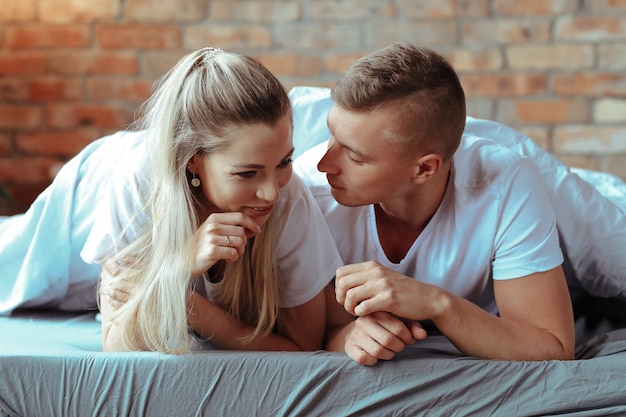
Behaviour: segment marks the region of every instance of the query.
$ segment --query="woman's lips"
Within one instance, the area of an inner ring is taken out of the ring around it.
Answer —
[[[273,206],[268,206],[264,207],[246,207],[245,210],[253,217],[261,217],[269,215],[273,209]]]

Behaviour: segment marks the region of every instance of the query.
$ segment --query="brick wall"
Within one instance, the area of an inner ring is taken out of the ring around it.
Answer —
[[[329,86],[350,63],[363,54],[399,40],[410,40],[428,45],[445,55],[458,71],[467,94],[470,115],[497,120],[521,130],[570,165],[611,172],[626,179],[626,0],[136,0],[0,0],[0,180],[14,197],[11,204],[0,201],[0,214],[20,212],[48,185],[56,168],[94,139],[127,126],[139,104],[148,96],[153,81],[171,67],[184,53],[207,45],[241,49],[259,58],[289,87],[297,85]]]

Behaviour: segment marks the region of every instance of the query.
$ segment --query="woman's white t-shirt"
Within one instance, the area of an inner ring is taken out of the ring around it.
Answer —
[[[281,294],[279,298],[279,307],[288,308],[304,304],[320,292],[333,279],[336,270],[342,262],[327,225],[318,207],[307,188],[297,176],[293,175],[288,184],[282,189],[280,198],[275,208],[280,213],[284,213],[284,227],[279,236],[276,251],[277,278],[280,282]],[[104,197],[98,206],[95,222],[80,256],[88,263],[101,263],[104,257],[111,252],[122,231],[128,226],[124,239],[129,240],[150,220],[144,212],[138,212],[144,205],[143,192],[148,185],[146,175],[148,132],[128,133],[128,139],[136,142],[125,156],[117,171],[111,174],[110,190],[103,190]],[[206,283],[207,297],[211,299],[212,284]]]

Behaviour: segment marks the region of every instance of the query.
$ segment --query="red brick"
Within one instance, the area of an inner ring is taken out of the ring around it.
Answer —
[[[12,152],[13,148],[13,140],[12,135],[11,135],[7,133],[0,133],[0,156],[5,156]]]
[[[458,30],[456,22],[452,20],[447,20],[435,21],[430,20],[426,21],[399,21],[392,24],[387,21],[376,21],[371,23],[372,41],[372,46],[377,47],[383,47],[398,41],[410,41],[414,42],[418,40],[420,44],[427,45],[435,49],[440,45],[445,45],[456,44],[458,36]],[[339,37],[337,43],[330,47],[344,47]],[[359,38],[352,42],[359,46],[362,35],[358,34]]]
[[[58,159],[54,158],[36,157],[15,157],[11,158],[0,158],[0,183],[28,184],[50,182],[50,172],[51,167],[58,163]]]
[[[174,1],[152,0],[126,0],[124,3],[124,9],[123,13],[126,18],[130,20],[145,21],[181,22],[198,21],[204,20],[206,16],[206,0],[178,0]],[[212,4],[214,1],[208,2]]]
[[[477,50],[469,49],[456,49],[442,54],[450,63],[458,73],[468,72],[491,71],[495,71],[502,70],[504,64],[504,60],[501,52],[498,48],[494,47],[489,49],[481,49]]]
[[[5,46],[12,49],[46,48],[63,47],[70,48],[89,47],[91,42],[89,26],[76,25],[60,25],[56,26],[44,25],[38,26],[18,26],[5,28]]]
[[[319,75],[321,72],[321,58],[316,56],[294,55],[265,54],[258,57],[259,61],[265,65],[271,72],[278,76],[288,75],[289,76],[303,76],[307,77]]]
[[[626,39],[626,20],[624,16],[606,15],[601,16],[566,16],[559,18],[556,22],[554,31],[557,40],[569,40],[610,39],[608,40]]]
[[[492,6],[497,14],[501,16],[523,16],[560,15],[567,13],[575,13],[579,8],[578,2],[569,0],[534,0],[530,1],[508,0],[494,0]]]
[[[482,98],[466,97],[467,114],[472,117],[476,118],[485,119],[494,119],[494,100]]]
[[[19,74],[42,74],[46,73],[48,66],[48,61],[46,55],[38,53],[32,53],[31,52],[18,54],[12,53],[4,53],[0,54],[0,75]]]
[[[27,155],[58,156],[70,157],[75,155],[87,145],[100,136],[99,131],[95,129],[83,129],[64,132],[38,132],[18,134],[16,141],[16,147],[23,153]]]
[[[165,74],[169,70],[185,55],[186,51],[147,51],[141,55],[140,67],[142,68],[142,75],[148,79],[155,80]]]
[[[297,51],[313,50],[317,52],[321,50],[338,48],[345,49],[357,48],[360,49],[364,47],[363,37],[364,33],[362,28],[358,25],[341,23],[336,24],[318,23],[302,23],[300,24],[288,24],[276,27],[274,33],[275,41],[280,47],[291,48]]]
[[[79,100],[82,96],[82,81],[78,79],[69,80],[49,79],[43,79],[41,80],[35,80],[28,83],[28,96],[31,101],[49,101],[53,100],[57,101],[72,100]]]
[[[82,98],[82,81],[79,79],[60,79],[49,77],[43,78],[13,78],[0,78],[0,99],[7,101],[14,102],[44,101],[51,100],[75,100]]]
[[[607,161],[607,171],[620,178],[624,181],[626,181],[626,153],[622,152],[623,153],[609,155],[606,157]]]
[[[518,130],[525,135],[532,139],[536,143],[546,150],[551,151],[552,149],[550,138],[551,138],[550,129],[545,127],[535,126],[521,126]]]
[[[39,194],[49,185],[50,181],[47,180],[42,182],[33,184],[28,183],[28,184],[21,183],[17,184],[5,184],[9,194],[11,201],[8,202],[0,199],[0,215],[9,215],[18,214],[26,212],[29,207]],[[1,177],[0,179],[0,183],[4,183]]]
[[[515,106],[516,110],[516,119],[521,122],[542,123],[561,123],[584,122],[590,120],[590,110],[588,104],[583,100],[560,100],[554,99],[552,100],[524,100],[516,102]]]
[[[341,74],[347,70],[350,65],[360,58],[366,54],[364,53],[358,53],[344,54],[334,53],[330,52],[326,57],[324,62],[326,70],[336,74]]]
[[[119,1],[104,0],[94,1],[58,0],[38,0],[39,6],[39,16],[41,21],[46,22],[62,23],[93,22],[98,20],[113,19],[119,14]]]
[[[296,2],[275,1],[267,0],[241,0],[234,2],[231,0],[214,0],[209,3],[209,15],[212,21],[225,22],[234,22],[271,23],[295,21],[301,18],[301,5]],[[310,9],[317,10],[318,4],[327,2],[321,1],[318,1],[307,4]]]
[[[14,106],[0,105],[0,129],[33,129],[39,127],[42,121],[42,109],[37,106]]]
[[[626,75],[622,73],[574,73],[570,74],[555,74],[553,81],[553,93],[561,95],[586,96],[595,96],[626,95]]]
[[[626,152],[626,141],[622,139],[626,136],[626,125],[616,126],[592,126],[580,125],[567,125],[554,127],[554,136],[555,150],[561,153],[584,154],[602,154],[621,153]]]
[[[513,74],[467,74],[459,76],[467,96],[507,97],[516,96],[529,96],[542,94],[546,92],[548,87],[548,80],[546,74],[534,74],[517,73]]]
[[[89,99],[97,101],[114,99],[140,103],[147,99],[151,92],[152,82],[130,79],[108,78],[93,78],[88,80],[86,86]]]
[[[132,111],[119,107],[100,105],[74,104],[49,104],[46,109],[46,121],[48,126],[55,128],[70,128],[78,126],[90,126],[103,128],[120,129],[127,125],[132,119]]]
[[[185,47],[190,50],[195,50],[207,46],[217,46],[228,49],[268,48],[272,46],[272,35],[268,27],[249,25],[241,25],[241,26],[217,23],[217,24],[194,26],[188,27],[185,31]]]
[[[549,99],[539,100],[509,99],[499,99],[497,102],[496,114],[494,119],[506,125],[513,126],[519,130],[527,124],[538,124],[558,126],[574,123],[589,123],[591,120],[591,110],[590,103],[584,99],[567,101],[568,100]]]
[[[426,2],[422,0],[401,0],[401,6],[402,14],[410,18],[417,18],[432,19],[445,18],[447,19],[455,17],[457,14],[456,0],[443,0]]]
[[[600,164],[597,155],[581,155],[561,154],[557,154],[558,158],[565,164],[571,167],[583,168],[590,170],[596,170],[596,171],[600,169]]]
[[[550,21],[541,20],[537,21],[533,20],[519,19],[500,19],[496,20],[488,19],[481,19],[479,20],[472,20],[462,23],[463,40],[465,44],[477,44],[481,45],[492,44],[509,44],[527,42],[544,42],[549,40],[551,35]]]
[[[594,65],[595,59],[592,45],[586,44],[552,44],[548,45],[516,45],[506,47],[506,54],[510,67],[514,69],[532,69],[536,70],[559,69],[589,69]]]
[[[329,79],[317,77],[313,78],[305,78],[307,77],[292,79],[288,79],[283,77],[279,79],[283,85],[288,91],[294,87],[301,86],[309,86],[316,87],[331,88],[334,84],[337,78],[335,77]]]
[[[37,0],[0,0],[0,22],[29,22],[37,20]]]
[[[593,12],[608,12],[621,13],[626,10],[626,0],[594,0],[586,3],[586,7]]]
[[[181,46],[181,32],[179,27],[175,25],[145,24],[135,23],[137,24],[103,24],[96,26],[96,40],[98,45],[103,48],[110,49],[126,49],[130,48],[147,49],[154,49],[175,48]]]
[[[598,56],[599,60],[598,67],[606,70],[616,69],[614,70],[621,70],[626,69],[626,46],[622,43],[610,43],[606,44],[600,44],[598,47]]]
[[[138,58],[136,53],[118,52],[110,52],[106,51],[97,53],[89,51],[89,52],[60,53],[50,56],[50,70],[55,73],[62,74],[119,74],[134,75],[138,73]]]
[[[459,0],[459,4],[457,14],[458,17],[486,17],[490,15],[490,0]]]
[[[330,16],[341,16],[341,21],[348,21],[394,17],[398,15],[398,8],[393,1],[389,0],[374,1],[370,0],[346,0],[341,2],[330,0],[321,0],[319,1],[307,2],[306,12],[306,16],[312,20],[328,21]]]

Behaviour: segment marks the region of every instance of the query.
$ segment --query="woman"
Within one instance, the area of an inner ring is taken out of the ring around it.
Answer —
[[[104,200],[98,217],[81,255],[86,261],[102,263],[100,299],[104,350],[147,350],[181,354],[192,349],[194,341],[188,325],[220,349],[275,350],[314,350],[323,348],[325,309],[323,291],[341,262],[321,213],[307,190],[292,173],[291,108],[287,94],[278,80],[262,65],[248,56],[208,47],[185,56],[159,83],[138,124],[145,138],[124,160],[112,179],[109,198]],[[127,300],[121,306],[110,299],[111,292],[132,289]]]

